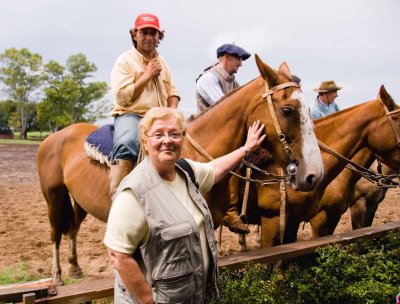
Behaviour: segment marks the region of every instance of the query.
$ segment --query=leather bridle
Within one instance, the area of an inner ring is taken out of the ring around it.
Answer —
[[[294,175],[297,173],[297,169],[298,161],[295,156],[289,144],[286,139],[286,137],[282,130],[277,116],[272,102],[272,95],[277,92],[281,90],[286,88],[291,87],[299,88],[298,84],[294,82],[289,82],[281,84],[275,86],[270,89],[267,81],[265,81],[265,91],[262,95],[262,98],[267,100],[268,105],[274,125],[276,131],[278,135],[278,139],[283,146],[284,151],[290,159],[290,163],[287,167],[287,173],[290,175]]]

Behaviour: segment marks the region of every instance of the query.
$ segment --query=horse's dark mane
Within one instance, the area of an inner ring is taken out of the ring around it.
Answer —
[[[257,79],[258,79],[258,77],[254,79],[243,85],[238,87],[224,96],[219,100],[212,104],[210,107],[206,108],[201,112],[197,114],[192,114],[187,120],[187,122],[189,122],[193,121],[204,114],[205,113],[212,109],[214,107],[222,102],[237,91],[251,83]]]

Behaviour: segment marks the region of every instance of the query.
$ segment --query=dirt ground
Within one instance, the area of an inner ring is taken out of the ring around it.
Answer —
[[[0,145],[0,271],[7,267],[16,267],[24,262],[30,270],[50,278],[51,272],[52,246],[50,240],[50,226],[48,221],[46,203],[41,193],[37,171],[36,157],[37,145]],[[82,225],[78,237],[78,255],[79,261],[86,278],[99,278],[113,275],[105,247],[102,242],[105,229],[105,224],[88,215]],[[400,194],[400,189],[391,189],[378,209],[374,225],[400,219],[400,206],[398,202]],[[228,229],[223,230],[222,254],[225,255],[239,252],[240,248],[237,235],[230,233]],[[69,269],[68,260],[68,239],[64,238],[60,247],[62,269],[64,277]],[[351,230],[348,211],[343,217],[335,233]],[[310,227],[306,223],[299,233],[299,239],[310,239]],[[259,248],[252,233],[246,237],[250,249]]]

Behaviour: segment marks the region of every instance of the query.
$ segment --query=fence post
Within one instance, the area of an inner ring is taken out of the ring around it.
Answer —
[[[23,304],[34,304],[35,302],[35,293],[25,293],[27,294],[23,294]]]

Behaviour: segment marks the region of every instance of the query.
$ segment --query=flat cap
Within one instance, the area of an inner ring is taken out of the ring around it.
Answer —
[[[243,60],[249,59],[248,58],[252,55],[242,48],[236,45],[232,44],[224,44],[217,48],[217,59],[225,54],[235,55],[239,57]]]

